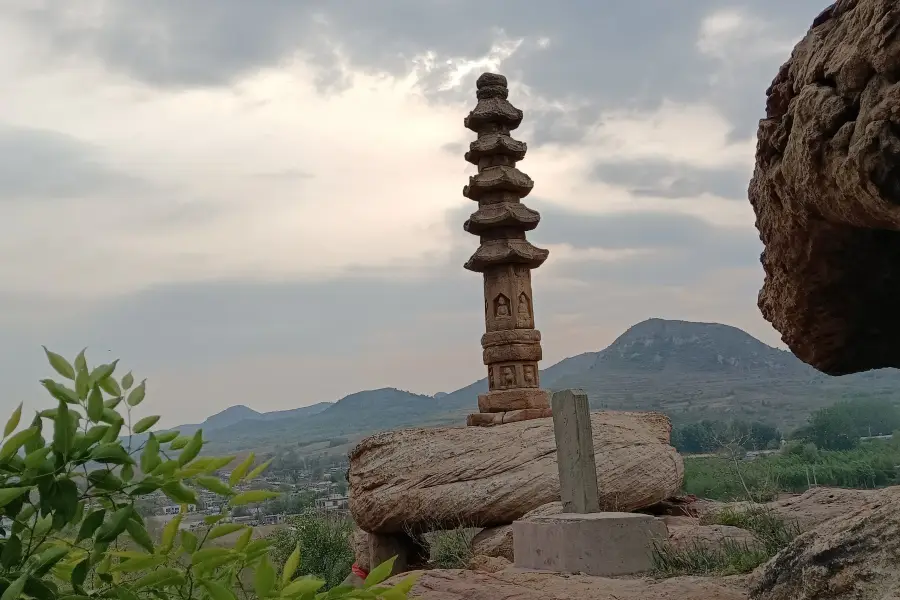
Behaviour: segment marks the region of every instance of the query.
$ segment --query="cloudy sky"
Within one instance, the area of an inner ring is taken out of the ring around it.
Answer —
[[[512,100],[527,116],[516,136],[530,144],[522,169],[537,181],[527,204],[544,215],[532,242],[551,250],[550,260],[533,275],[538,326],[544,334],[545,366],[579,352],[601,349],[633,323],[652,316],[733,323],[774,345],[778,337],[756,311],[760,247],[746,193],[766,87],[826,0],[669,0],[524,2],[507,0],[86,0],[4,0],[0,5],[0,302],[0,410],[46,402],[36,381],[47,374],[41,343],[72,357],[84,345],[94,362],[116,357],[148,382],[149,398],[168,424],[197,420],[235,403],[269,411],[335,399],[358,390],[389,386],[425,393],[451,391],[483,376],[479,338],[483,328],[480,277],[461,268],[478,241],[461,230],[473,206],[460,192],[472,170],[461,156],[472,136],[461,121],[474,104],[474,79],[486,69],[509,76]]]

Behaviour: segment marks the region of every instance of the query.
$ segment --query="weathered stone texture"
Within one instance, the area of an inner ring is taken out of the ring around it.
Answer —
[[[540,378],[538,363],[542,358],[540,334],[535,328],[531,272],[547,259],[549,251],[533,246],[526,238],[526,232],[536,228],[540,220],[540,214],[521,203],[535,185],[530,177],[516,168],[515,163],[525,158],[527,145],[511,137],[509,133],[520,125],[524,113],[509,103],[506,77],[485,72],[476,81],[478,103],[463,123],[478,134],[464,158],[478,167],[478,173],[472,176],[463,190],[463,196],[478,202],[478,208],[464,224],[464,230],[480,238],[480,246],[466,263],[464,268],[483,274],[486,334],[482,337],[483,361],[488,371],[489,393],[479,397],[479,412],[469,416],[466,423],[471,426],[490,426],[549,416],[549,396],[539,388]]]
[[[506,424],[498,428],[466,427],[403,430],[379,433],[364,440],[350,453],[350,508],[356,524],[371,533],[391,533],[409,530],[429,531],[454,528],[462,522],[477,528],[508,524],[543,505],[560,499],[553,420],[546,418]],[[598,481],[603,509],[629,511],[650,506],[676,494],[682,484],[683,462],[669,442],[671,424],[666,416],[654,413],[596,412],[591,415]]]
[[[900,5],[894,0],[839,0],[821,14],[767,89],[766,116],[759,124],[755,171],[748,191],[765,251],[761,258],[766,275],[758,303],[764,317],[782,334],[782,339],[800,359],[829,374],[842,374],[875,368],[900,366],[900,319],[894,318],[900,291],[900,43]]]

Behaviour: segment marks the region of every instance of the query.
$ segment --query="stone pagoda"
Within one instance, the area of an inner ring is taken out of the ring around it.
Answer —
[[[479,412],[468,416],[467,424],[471,426],[488,426],[551,416],[549,392],[541,389],[538,362],[542,359],[541,334],[535,328],[531,270],[540,266],[548,257],[548,250],[537,248],[526,240],[526,232],[536,228],[540,220],[540,214],[520,202],[533,189],[533,180],[514,166],[526,155],[527,145],[510,137],[510,132],[520,126],[524,113],[508,102],[507,80],[503,75],[484,73],[477,80],[477,105],[464,120],[465,127],[477,133],[477,139],[471,143],[465,159],[478,167],[478,173],[471,177],[463,192],[464,196],[478,203],[478,208],[464,224],[465,231],[480,237],[480,246],[464,266],[469,270],[483,274],[486,333],[482,337],[483,359],[488,371],[489,392],[478,397]]]

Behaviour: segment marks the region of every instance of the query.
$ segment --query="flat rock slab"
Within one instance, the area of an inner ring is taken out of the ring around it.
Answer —
[[[395,533],[411,530],[453,529],[460,526],[487,527],[512,523],[532,510],[560,499],[553,419],[539,419],[487,428],[471,427],[412,429],[379,433],[360,442],[350,455],[350,508],[354,519],[361,529],[373,533]],[[602,510],[629,511],[650,506],[676,494],[682,483],[684,462],[669,442],[671,424],[665,414],[609,411],[592,413],[591,419]]]
[[[654,544],[664,542],[667,537],[667,526],[660,520],[652,516],[632,513],[605,512],[583,514],[567,513],[513,522],[513,535],[515,567],[565,573],[582,573],[587,575],[604,577],[636,574],[650,571],[653,565],[652,554]]]
[[[746,588],[742,580],[687,577],[659,580],[649,579],[608,578],[528,572],[509,569],[495,573],[449,570],[436,570],[424,572],[410,594],[419,600],[649,600],[747,600]]]

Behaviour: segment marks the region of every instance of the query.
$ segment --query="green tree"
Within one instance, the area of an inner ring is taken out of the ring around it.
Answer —
[[[181,514],[166,525],[156,543],[137,507],[142,498],[159,491],[181,506],[197,503],[196,488],[203,488],[226,497],[231,508],[262,502],[275,494],[261,489],[239,493],[233,487],[260,474],[268,464],[255,465],[252,454],[234,469],[228,483],[212,475],[233,461],[234,457],[200,457],[204,441],[201,429],[187,437],[174,432],[148,435],[142,443],[135,445],[133,435],[148,432],[160,417],[137,415],[146,395],[146,382],[137,383],[130,372],[116,379],[117,361],[89,368],[84,350],[71,362],[45,348],[50,365],[63,380],[45,379],[41,382],[57,404],[36,414],[29,424],[22,428],[22,404],[14,411],[5,426],[0,447],[0,515],[10,524],[0,543],[0,600],[31,598],[40,600],[110,598],[122,600],[210,598],[216,600],[244,598],[358,598],[360,593],[349,588],[321,592],[327,581],[313,576],[295,577],[301,549],[295,548],[278,575],[270,559],[270,540],[253,540],[251,528],[222,521],[226,514],[207,516],[201,531],[180,530]],[[392,560],[375,568],[365,583],[368,598],[406,598],[415,579],[409,577],[390,590],[379,586],[392,571]],[[212,544],[213,540],[241,532],[232,548]]]

